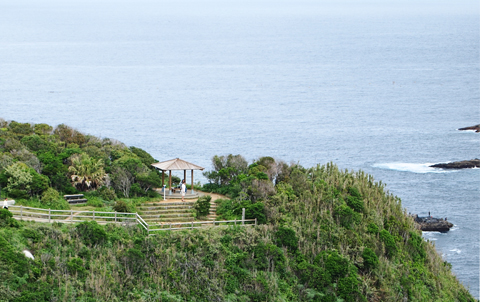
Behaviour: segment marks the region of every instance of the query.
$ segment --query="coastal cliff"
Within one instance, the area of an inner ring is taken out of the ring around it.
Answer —
[[[221,193],[229,197],[216,201],[218,220],[239,220],[245,208],[245,219],[258,219],[258,226],[242,226],[218,222],[220,226],[181,231],[161,231],[153,236],[137,225],[99,224],[94,220],[73,224],[15,220],[9,210],[0,209],[0,276],[4,276],[0,285],[1,301],[148,301],[316,301],[320,302],[393,301],[476,301],[451,271],[452,266],[439,255],[431,242],[425,241],[413,218],[406,214],[399,198],[389,193],[384,185],[366,173],[342,170],[332,163],[306,168],[294,163],[289,164],[266,156],[250,162],[240,155],[214,156],[211,163],[215,169],[204,174],[210,182],[200,188],[205,192]],[[70,190],[87,195],[90,206],[109,213],[122,201],[129,204],[124,211],[137,212],[135,206],[162,200],[141,190],[152,174],[143,173],[142,181],[132,185],[131,196],[123,195],[122,187],[73,187],[67,174],[51,173],[53,168],[66,172],[76,157],[102,159],[116,182],[131,168],[133,172],[154,159],[144,150],[84,135],[65,126],[54,128],[44,124],[34,125],[10,122],[0,127],[0,148],[3,158],[0,174],[1,193],[18,194],[15,204],[49,208],[53,205],[71,207],[61,196]],[[37,190],[46,190],[45,194],[33,193],[25,187],[4,190],[20,172],[30,177]],[[26,166],[37,157],[51,167],[38,172]],[[17,154],[12,146],[21,147],[29,157],[7,160]],[[26,258],[22,252],[27,248],[36,259]],[[84,166],[98,161],[84,160]],[[48,184],[56,184],[57,192]]]

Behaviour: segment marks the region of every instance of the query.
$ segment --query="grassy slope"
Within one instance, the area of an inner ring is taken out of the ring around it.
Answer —
[[[389,194],[381,183],[375,183],[370,175],[339,170],[336,166],[330,164],[310,169],[293,169],[282,185],[276,187],[276,194],[264,200],[268,223],[254,228],[221,228],[179,232],[168,232],[147,238],[138,227],[127,228],[111,225],[103,227],[93,224],[72,225],[27,223],[17,228],[8,218],[1,218],[0,239],[0,301],[134,301],[342,301],[432,301],[475,301],[451,273],[449,264],[444,262],[431,244],[422,240],[411,219],[406,216],[398,198]],[[35,261],[27,260],[18,252],[27,247],[36,257]]]

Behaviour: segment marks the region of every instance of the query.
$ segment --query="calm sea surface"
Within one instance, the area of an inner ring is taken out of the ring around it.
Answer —
[[[456,225],[448,234],[426,233],[425,238],[435,242],[437,249],[453,266],[453,271],[475,297],[479,298],[480,170],[441,171],[430,168],[426,164],[480,158],[480,134],[455,129],[480,123],[480,17],[478,1],[364,1],[222,1],[84,0],[54,1],[0,0],[0,117],[11,121],[56,124],[65,123],[84,133],[115,139],[147,151],[160,161],[179,157],[210,169],[212,155],[243,154],[249,161],[264,155],[298,163],[308,167],[333,161],[343,169],[366,171],[386,184],[391,193],[398,195],[409,212],[447,218]],[[206,181],[198,172],[198,180]]]

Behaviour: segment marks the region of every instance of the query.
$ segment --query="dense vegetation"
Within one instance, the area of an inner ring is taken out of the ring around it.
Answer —
[[[101,206],[103,202],[114,201],[119,197],[123,198],[138,197],[155,197],[156,193],[153,188],[161,186],[161,178],[151,165],[155,161],[152,156],[143,150],[135,147],[128,148],[124,144],[107,138],[103,139],[81,133],[63,124],[53,127],[46,124],[35,124],[10,122],[0,119],[0,186],[3,196],[30,202],[37,206],[62,209],[68,207],[60,195],[82,192],[90,193],[92,205]],[[93,197],[99,197],[96,201]]]
[[[0,210],[0,301],[338,301],[475,301],[452,273],[450,265],[442,260],[430,243],[423,240],[410,217],[405,214],[399,199],[385,191],[385,186],[363,172],[343,171],[333,164],[321,165],[308,169],[295,164],[287,164],[265,156],[250,164],[240,155],[213,157],[213,170],[205,174],[211,183],[204,185],[204,190],[223,193],[231,198],[218,201],[218,219],[240,217],[242,208],[246,208],[247,218],[257,218],[262,224],[256,227],[229,227],[176,232],[168,231],[150,237],[138,226],[97,225],[94,221],[74,225],[19,222],[6,210]],[[90,156],[92,165],[101,159],[106,173],[113,173],[120,157],[106,158],[87,153],[85,144],[78,144],[79,151],[62,159],[62,165],[71,165],[73,154]],[[70,182],[72,177],[58,183],[48,176],[46,193],[49,185],[64,193]],[[98,191],[113,188],[115,194],[123,194],[120,190],[98,183],[89,190]],[[58,148],[55,157],[78,143],[71,142]],[[7,139],[3,135],[3,155],[10,158]],[[198,213],[206,213],[208,206],[203,200],[197,206]],[[33,253],[35,260],[26,259],[21,252],[25,248]],[[136,158],[130,148],[121,147],[129,158]],[[112,148],[122,144],[101,144],[97,148]],[[12,156],[13,160],[7,167],[22,161]],[[33,195],[31,187],[21,189]],[[54,142],[57,138],[54,133],[48,135]],[[59,175],[68,175],[68,167]],[[6,127],[4,132],[12,132],[11,128]]]

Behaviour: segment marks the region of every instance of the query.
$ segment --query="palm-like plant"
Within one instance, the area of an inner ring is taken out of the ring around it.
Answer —
[[[74,185],[82,190],[87,190],[91,188],[95,188],[103,184],[105,177],[105,172],[103,168],[103,163],[100,158],[98,161],[93,159],[86,154],[75,154],[71,156],[71,166],[67,169],[69,170],[71,179]]]

